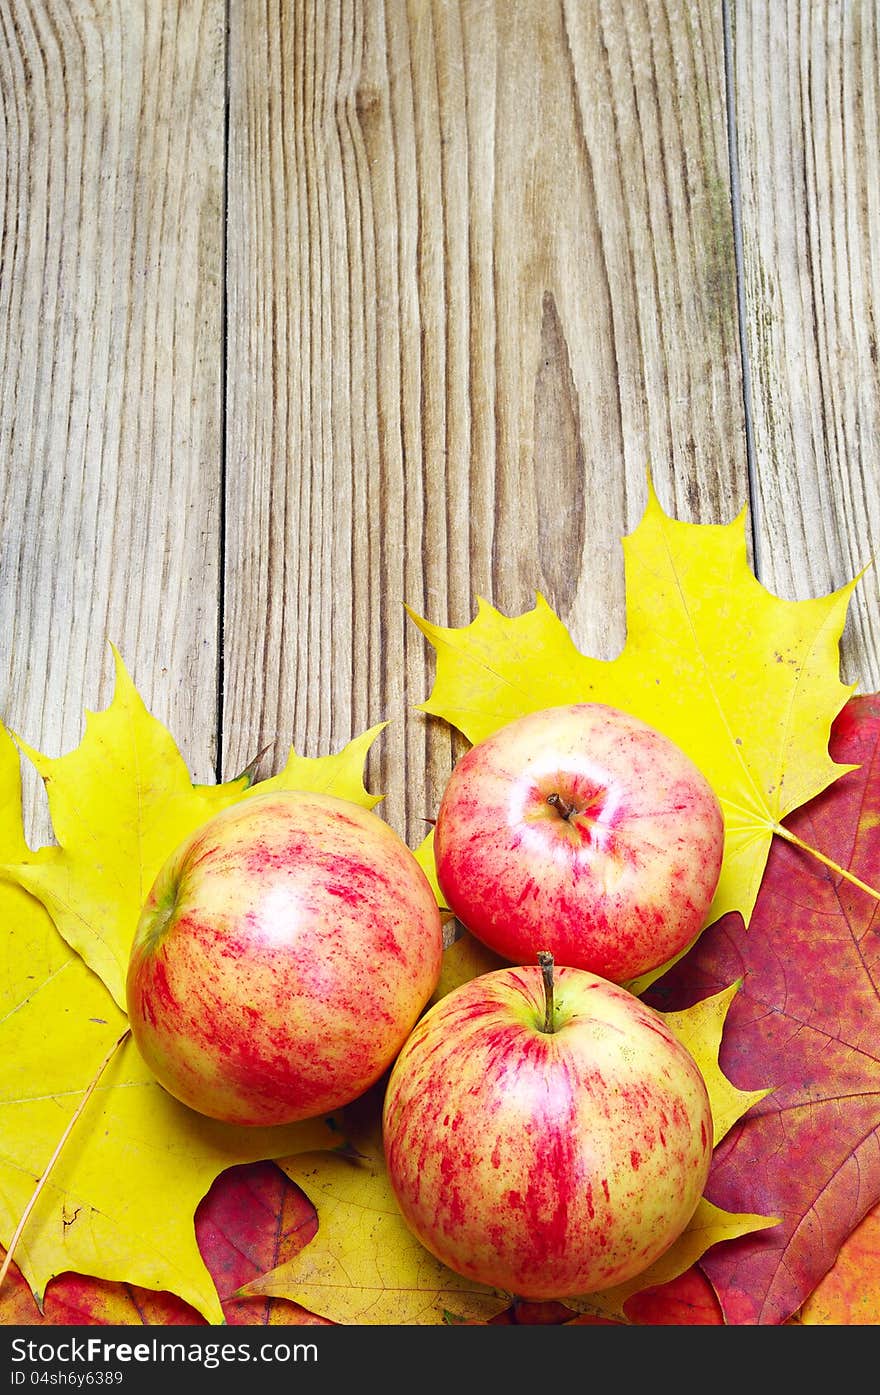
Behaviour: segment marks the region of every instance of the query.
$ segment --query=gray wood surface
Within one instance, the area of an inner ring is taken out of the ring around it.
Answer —
[[[849,4],[794,0],[768,6],[763,0],[733,6],[737,142],[741,175],[745,318],[755,457],[758,572],[771,591],[795,599],[827,593],[869,566],[880,547],[880,374],[878,368],[880,309],[880,11],[872,0]],[[880,687],[880,577],[872,564],[851,603],[842,649],[843,677],[870,692]]]
[[[35,746],[56,755],[79,740],[83,712],[108,700],[115,640],[150,708],[172,728],[196,779],[234,774],[268,743],[262,774],[280,766],[291,742],[305,755],[326,754],[375,721],[390,720],[368,767],[387,819],[415,844],[436,804],[458,747],[453,733],[413,710],[429,691],[433,656],[404,613],[405,602],[438,623],[465,624],[481,594],[511,613],[530,607],[539,587],[586,650],[610,658],[624,642],[622,538],[641,518],[649,464],[664,508],[690,521],[727,522],[748,503],[758,576],[778,594],[801,598],[839,586],[870,561],[880,539],[878,323],[880,299],[879,20],[873,3],[625,0],[228,0],[214,0],[121,4],[62,0],[0,0],[0,717]],[[867,691],[880,684],[880,594],[874,569],[860,583],[844,642],[844,675]],[[48,836],[38,790],[29,793],[33,839]]]
[[[113,5],[2,0],[0,10],[0,717],[30,743],[54,756],[78,742],[85,708],[103,707],[111,694],[113,669],[109,640],[117,644],[148,706],[178,735],[196,779],[212,778],[216,760],[220,593],[224,9],[222,0],[195,0],[183,5]],[[49,824],[34,780],[27,794],[32,837],[44,841]]]

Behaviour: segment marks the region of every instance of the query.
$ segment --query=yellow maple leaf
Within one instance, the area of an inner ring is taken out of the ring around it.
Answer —
[[[440,909],[448,914],[448,910],[437,880],[436,866],[434,852],[434,832],[433,827],[428,834],[413,852],[415,857],[429,881]]]
[[[0,1100],[0,1240],[8,1248],[23,1216],[27,1220],[15,1245],[15,1260],[39,1301],[50,1278],[64,1270],[176,1293],[214,1322],[224,1321],[219,1299],[196,1245],[192,1214],[216,1176],[230,1165],[329,1146],[336,1137],[332,1120],[318,1119],[275,1129],[235,1128],[204,1118],[177,1102],[156,1083],[127,1034],[119,994],[140,895],[178,839],[224,804],[270,786],[239,782],[193,790],[171,737],[146,711],[117,655],[117,688],[108,712],[91,718],[82,746],[70,757],[35,762],[47,781],[51,813],[58,819],[59,847],[30,852],[21,826],[20,751],[0,724],[0,928],[0,1056],[4,1061]],[[362,760],[379,726],[336,755],[310,762],[293,755],[273,784],[329,790],[371,806],[377,800],[362,787]],[[30,1212],[37,1184],[58,1154]]]
[[[377,1116],[382,1105],[365,1098],[351,1111],[343,1111],[343,1126],[353,1148],[280,1160],[280,1166],[311,1200],[318,1214],[318,1232],[299,1254],[243,1288],[242,1293],[287,1298],[332,1321],[342,1323],[440,1323],[448,1309],[464,1320],[483,1320],[503,1310],[512,1297],[460,1277],[432,1257],[409,1230],[399,1210],[385,1166],[380,1119],[369,1114],[371,1103]],[[777,1218],[722,1211],[702,1197],[683,1235],[650,1268],[614,1290],[563,1300],[574,1310],[622,1317],[625,1299],[646,1288],[667,1282],[685,1272],[714,1244],[777,1224]],[[717,1144],[732,1124],[768,1092],[738,1090],[724,1077],[717,1060],[725,1016],[740,984],[679,1012],[660,1014],[695,1058],[706,1082]],[[448,961],[435,1000],[464,981],[492,970],[494,957],[466,933],[443,954]]]
[[[364,764],[369,750],[377,736],[387,724],[379,723],[353,739],[339,752],[319,757],[304,757],[291,750],[285,765],[279,773],[250,788],[245,794],[260,793],[275,789],[297,789],[329,794],[354,802],[372,810],[384,796],[370,793],[365,787],[363,777]]]
[[[719,1068],[719,1052],[724,1024],[730,1005],[743,981],[738,979],[725,990],[699,1001],[687,1009],[662,1014],[666,1023],[698,1063],[709,1093],[714,1127],[714,1146],[717,1146],[736,1121],[749,1109],[772,1092],[772,1087],[751,1091],[743,1091],[734,1086]]]
[[[215,787],[192,783],[179,750],[167,729],[147,711],[115,647],[115,686],[112,701],[103,712],[86,714],[85,732],[80,746],[58,758],[49,758],[18,741],[44,781],[56,845],[40,848],[32,857],[0,867],[0,874],[17,882],[43,903],[65,940],[100,977],[120,1007],[125,1008],[125,981],[131,942],[143,902],[161,865],[179,843],[221,808],[269,789],[296,788],[329,792],[373,808],[379,797],[366,792],[361,774],[367,749],[385,724],[374,726],[336,754],[309,760],[292,751],[282,772],[253,785],[244,778]]]
[[[566,628],[539,594],[534,610],[510,619],[480,599],[475,620],[462,628],[444,628],[408,612],[437,651],[436,681],[422,710],[445,718],[474,744],[516,718],[538,709],[576,702],[603,702],[630,712],[666,734],[692,758],[717,792],[725,817],[725,858],[707,925],[731,909],[751,918],[773,834],[791,838],[781,820],[852,767],[832,762],[827,750],[831,723],[854,689],[839,681],[839,642],[855,580],[827,597],[793,602],[771,595],[752,574],[747,561],[743,512],[729,525],[697,525],[672,520],[663,512],[649,482],[648,506],[638,527],[624,539],[627,636],[623,651],[611,662],[585,656],[576,648]]]
[[[258,1294],[294,1300],[310,1311],[341,1324],[376,1325],[441,1325],[450,1306],[468,1319],[485,1319],[503,1310],[506,1300],[494,1290],[459,1276],[435,1259],[412,1234],[402,1217],[388,1181],[379,1129],[375,1128],[364,1135],[354,1134],[355,1151],[316,1152],[280,1161],[281,1168],[306,1194],[318,1210],[319,1232],[296,1257],[242,1288],[240,1297]]]

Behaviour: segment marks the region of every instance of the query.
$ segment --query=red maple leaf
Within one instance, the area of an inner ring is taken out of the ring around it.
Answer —
[[[880,1199],[880,902],[794,845],[775,838],[748,931],[739,916],[730,913],[703,934],[694,949],[645,995],[660,1010],[680,1009],[743,978],[728,1015],[719,1061],[726,1076],[741,1089],[772,1087],[774,1091],[746,1114],[717,1147],[705,1195],[720,1208],[780,1216],[780,1225],[712,1248],[700,1262],[718,1295],[728,1324],[783,1324],[798,1310],[834,1262],[847,1236]],[[790,831],[871,886],[880,888],[880,694],[851,698],[832,726],[829,750],[834,761],[860,765],[785,820]]]
[[[227,1325],[322,1324],[326,1321],[285,1300],[259,1297],[238,1299],[237,1289],[280,1262],[290,1258],[314,1233],[317,1222],[313,1206],[273,1161],[232,1166],[217,1178],[196,1212],[195,1225],[200,1250],[220,1294]],[[0,1324],[37,1325],[179,1325],[206,1326],[206,1319],[177,1296],[67,1272],[49,1282],[42,1314],[14,1263],[0,1294]]]

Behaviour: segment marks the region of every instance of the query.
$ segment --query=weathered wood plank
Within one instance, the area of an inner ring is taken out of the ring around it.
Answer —
[[[232,1],[230,36],[228,495],[224,752],[229,771],[271,740],[276,764],[292,740],[305,754],[321,754],[377,720],[390,719],[373,772],[387,818],[411,839],[420,838],[452,763],[450,735],[412,711],[430,690],[431,655],[404,615],[404,601],[440,623],[465,624],[481,594],[508,612],[529,608],[541,588],[585,648],[610,657],[624,640],[621,538],[642,516],[649,461],[663,505],[685,519],[726,522],[748,499],[726,141],[723,39],[718,5],[385,0]]]
[[[117,5],[3,0],[0,4],[0,421],[0,716],[27,740],[52,755],[76,744],[82,732],[83,707],[102,707],[110,695],[113,666],[108,640],[116,643],[151,710],[172,728],[197,778],[210,778],[216,754],[221,365],[224,0],[194,0],[186,5]],[[49,828],[35,788],[27,801],[33,836],[44,839]]]
[[[741,172],[745,290],[755,438],[759,572],[768,587],[784,596],[799,598],[826,593],[854,577],[880,550],[880,375],[877,368],[880,306],[880,14],[874,1],[807,0],[772,5],[744,0],[733,8],[737,137]],[[873,566],[858,585],[844,636],[842,666],[844,678],[871,692],[880,686],[880,580]]]

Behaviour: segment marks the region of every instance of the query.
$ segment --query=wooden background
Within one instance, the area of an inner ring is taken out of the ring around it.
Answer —
[[[687,521],[728,522],[745,504],[755,572],[772,591],[796,599],[829,592],[869,564],[880,543],[880,7],[872,0],[151,0],[0,0],[0,718],[51,756],[79,741],[84,713],[109,701],[114,640],[151,710],[171,728],[196,780],[233,775],[270,742],[260,774],[279,768],[291,743],[305,755],[325,754],[380,719],[392,722],[370,758],[370,786],[387,793],[382,812],[413,844],[421,839],[457,750],[450,731],[413,710],[430,690],[433,654],[404,613],[404,601],[439,623],[466,624],[481,594],[511,614],[531,607],[539,587],[586,650],[609,659],[625,640],[621,537],[641,519],[649,464],[664,508]],[[858,586],[844,637],[842,675],[868,692],[880,687],[880,591],[873,567]],[[31,841],[48,836],[40,789],[28,789]]]

